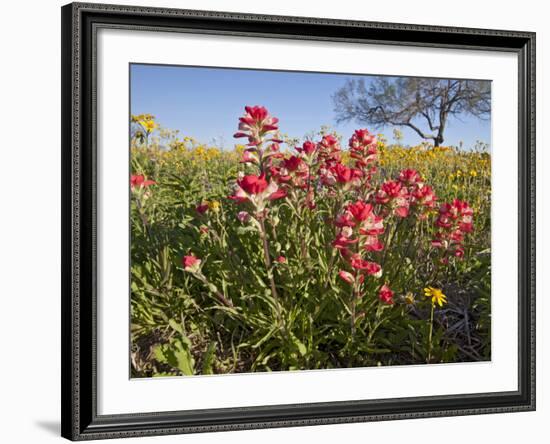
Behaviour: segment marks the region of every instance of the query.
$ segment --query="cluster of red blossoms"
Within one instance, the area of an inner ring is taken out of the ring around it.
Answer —
[[[333,243],[334,247],[340,250],[341,255],[353,272],[341,270],[339,276],[347,282],[353,285],[363,283],[365,274],[377,277],[382,276],[382,270],[380,265],[363,257],[371,252],[380,252],[384,247],[378,236],[384,233],[384,220],[393,215],[401,219],[413,214],[420,218],[425,218],[429,209],[435,207],[437,198],[432,188],[424,183],[423,179],[416,170],[402,170],[397,179],[384,182],[379,187],[366,194],[366,201],[360,200],[354,203],[349,203],[337,217],[334,223],[339,229],[337,236]],[[354,156],[359,157],[358,161],[368,165],[377,159],[374,151],[369,149],[353,152]],[[393,305],[393,293],[388,284],[383,284],[379,290],[379,299],[385,303]],[[367,157],[366,161],[360,157],[361,152]]]
[[[245,175],[241,174],[237,180],[233,193],[229,198],[239,203],[249,202],[253,204],[256,216],[261,217],[265,210],[267,202],[285,197],[286,193],[273,178],[273,174],[269,171],[274,158],[282,159],[283,155],[279,151],[279,143],[281,143],[278,132],[278,119],[270,115],[266,108],[258,106],[245,106],[245,115],[239,118],[239,131],[233,137],[240,138],[246,137],[248,141],[247,147],[240,162],[257,166],[259,174]]]
[[[377,278],[382,277],[382,266],[370,257],[383,250],[384,246],[380,238],[391,218],[402,218],[413,217],[424,220],[437,204],[437,198],[433,190],[416,170],[406,169],[393,179],[385,181],[378,186],[371,180],[377,172],[378,144],[375,136],[365,129],[356,130],[349,140],[348,145],[352,164],[348,166],[342,162],[343,153],[339,140],[333,135],[324,135],[319,142],[307,141],[290,156],[281,153],[278,119],[271,116],[263,106],[246,106],[244,115],[239,120],[239,132],[235,133],[235,138],[248,138],[248,143],[240,162],[257,167],[257,174],[239,175],[230,199],[240,204],[251,203],[253,212],[239,211],[237,217],[244,224],[253,218],[260,220],[266,216],[270,202],[294,194],[298,189],[305,193],[304,205],[312,210],[316,208],[315,198],[324,189],[329,196],[344,196],[343,192],[352,191],[358,200],[346,202],[334,220],[337,233],[332,245],[338,250],[348,270],[339,270],[339,276],[353,287],[356,294],[360,295],[361,286],[368,275]],[[445,203],[440,206],[439,215],[435,223],[438,230],[431,246],[445,250],[443,263],[448,253],[460,259],[464,253],[463,242],[464,234],[472,231],[472,209],[464,202],[455,199],[451,204]],[[379,299],[386,304],[393,304],[393,292],[387,282],[378,288]]]
[[[448,256],[451,255],[460,258],[464,257],[464,251],[463,242],[465,233],[469,233],[473,231],[473,210],[466,202],[456,199],[451,203],[445,203],[440,206],[438,218],[435,223],[439,230],[436,234],[435,238],[432,242],[432,246],[439,248],[444,250],[443,263],[448,263]]]
[[[384,206],[383,212],[385,216],[390,213],[403,218],[409,215],[411,209],[418,208],[430,209],[435,207],[437,198],[431,186],[425,184],[423,179],[416,170],[406,169],[400,172],[399,177],[395,180],[389,180],[381,184],[375,196],[375,202]],[[426,213],[421,211],[419,214],[420,219],[426,217]]]
[[[234,192],[230,198],[238,202],[248,201],[254,203],[256,214],[265,209],[265,201],[283,197],[296,188],[306,191],[306,205],[311,209],[315,208],[316,185],[322,185],[334,190],[338,188],[345,190],[370,186],[370,178],[376,171],[375,163],[377,156],[377,140],[367,129],[357,130],[349,141],[350,154],[355,161],[354,167],[349,167],[342,163],[342,150],[339,140],[331,134],[326,135],[317,143],[308,140],[300,147],[295,147],[295,153],[287,158],[279,150],[278,119],[270,116],[265,108],[256,106],[246,106],[244,116],[240,118],[239,132],[234,135],[238,138],[246,137],[249,142],[240,162],[257,166],[259,174],[239,177]],[[265,188],[259,191],[246,189],[242,182],[251,182],[265,183]]]
[[[378,237],[384,232],[383,218],[374,213],[372,204],[359,200],[346,206],[341,214],[336,218],[335,223],[339,230],[336,238],[333,242],[333,246],[339,250],[342,256],[353,272],[340,270],[339,275],[343,280],[351,285],[356,289],[364,282],[365,275],[379,277],[383,274],[380,264],[363,258],[365,253],[382,250],[383,246]]]

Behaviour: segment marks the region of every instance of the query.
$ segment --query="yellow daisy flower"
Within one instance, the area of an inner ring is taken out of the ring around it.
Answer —
[[[432,304],[434,305],[437,303],[440,307],[444,305],[443,304],[447,303],[446,297],[443,293],[441,289],[439,289],[432,287],[428,287],[424,288],[424,290],[426,297],[430,297],[432,300]]]
[[[212,210],[216,212],[218,212],[221,204],[220,203],[219,201],[215,200],[208,202],[208,206],[210,210]]]

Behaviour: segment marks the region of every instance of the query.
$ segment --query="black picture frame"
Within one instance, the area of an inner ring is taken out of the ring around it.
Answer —
[[[525,411],[535,410],[535,33],[525,32],[293,17],[77,3],[71,3],[62,8],[62,262],[62,437],[79,440],[338,423]],[[100,27],[263,37],[430,47],[512,52],[517,55],[519,70],[519,133],[518,146],[519,172],[518,195],[519,199],[518,336],[518,391],[378,400],[352,401],[129,414],[97,415],[96,346],[96,136],[95,33]]]

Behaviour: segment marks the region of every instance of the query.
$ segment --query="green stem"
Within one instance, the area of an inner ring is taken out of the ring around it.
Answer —
[[[264,255],[264,259],[267,273],[270,283],[271,290],[273,298],[277,301],[277,306],[279,307],[279,300],[273,275],[271,268],[271,262],[269,250],[269,246],[266,231],[265,224],[263,218],[259,218],[260,231],[260,235],[263,246]],[[280,316],[280,307],[278,310]]]
[[[431,310],[429,328],[428,348],[428,352],[427,363],[430,363],[431,359],[432,343],[433,325],[434,309],[435,305],[433,302],[431,305]]]
[[[202,281],[223,305],[230,308],[234,308],[234,307],[233,303],[222,294],[215,286],[216,285],[211,284],[208,280],[203,274],[199,272],[200,273],[193,273],[198,279]]]
[[[354,283],[351,294],[350,309],[351,314],[350,317],[350,323],[352,341],[354,339],[356,331],[355,323],[356,321],[356,304],[357,294],[356,283]]]

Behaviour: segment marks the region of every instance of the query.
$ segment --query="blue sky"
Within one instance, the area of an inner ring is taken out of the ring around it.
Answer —
[[[180,130],[181,135],[193,137],[201,142],[210,143],[214,141],[225,148],[232,148],[236,141],[233,136],[237,129],[238,119],[243,113],[245,105],[263,105],[274,115],[280,119],[280,131],[292,137],[300,137],[317,130],[323,125],[329,125],[343,135],[346,141],[357,127],[366,127],[375,132],[383,132],[389,141],[393,142],[392,127],[374,128],[354,122],[336,124],[332,94],[343,85],[348,78],[370,76],[356,76],[345,74],[326,74],[294,72],[213,68],[132,64],[131,69],[131,114],[152,113],[163,127]],[[461,140],[466,148],[472,147],[478,139],[490,144],[490,120],[483,121],[471,116],[460,116],[460,119],[450,118],[445,135],[445,145],[458,145]],[[413,130],[401,127],[404,137],[403,143],[413,145],[423,141]]]

